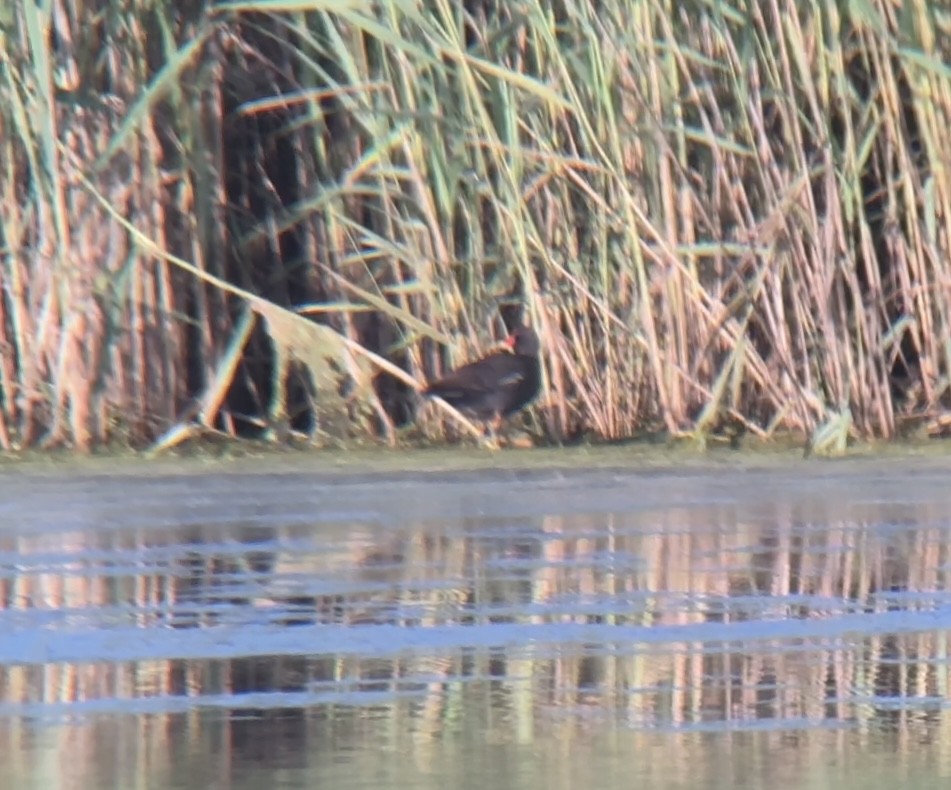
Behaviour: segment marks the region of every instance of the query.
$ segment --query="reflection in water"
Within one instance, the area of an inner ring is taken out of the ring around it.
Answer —
[[[68,491],[50,499],[41,481],[4,492],[4,515],[16,515],[20,527],[0,534],[0,751],[0,787],[260,787],[279,780],[291,786],[446,787],[488,786],[819,787],[848,779],[874,788],[951,778],[948,703],[948,503],[941,488],[915,477],[916,502],[861,483],[862,474],[841,479],[838,497],[816,496],[817,480],[777,478],[778,490],[740,485],[725,475],[649,477],[606,473],[595,479],[399,481],[402,503],[373,481],[353,483],[338,502],[311,479],[244,478],[240,484],[210,476],[203,487],[176,489],[176,481],[86,480],[91,496]]]

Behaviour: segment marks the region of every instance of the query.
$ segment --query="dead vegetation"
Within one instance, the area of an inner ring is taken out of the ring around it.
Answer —
[[[353,434],[396,442],[416,411],[415,384],[485,349],[517,317],[536,325],[545,346],[546,395],[533,412],[536,429],[549,438],[626,437],[646,428],[699,439],[728,429],[767,438],[779,430],[811,434],[815,450],[841,447],[847,435],[891,438],[911,429],[943,434],[949,421],[949,261],[951,74],[946,66],[949,16],[932,3],[901,7],[880,0],[843,7],[788,3],[550,4],[437,3],[426,6],[273,3],[53,3],[49,14],[29,3],[0,14],[0,163],[1,168],[0,447],[173,443],[199,432],[331,440]],[[435,437],[454,423],[428,409],[420,422]]]

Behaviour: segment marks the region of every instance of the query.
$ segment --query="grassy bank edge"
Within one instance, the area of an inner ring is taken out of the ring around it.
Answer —
[[[107,476],[260,474],[369,475],[458,473],[492,471],[567,473],[582,470],[656,471],[662,469],[698,470],[731,468],[744,469],[815,469],[818,464],[834,464],[840,467],[859,462],[859,469],[924,462],[930,465],[951,464],[951,442],[936,440],[912,440],[900,442],[857,442],[837,457],[804,456],[802,442],[791,438],[782,442],[748,443],[738,450],[725,445],[700,450],[694,442],[635,441],[607,444],[491,451],[472,446],[397,448],[361,445],[333,449],[291,448],[256,442],[241,442],[224,445],[198,444],[183,452],[155,457],[123,447],[108,448],[89,455],[79,455],[65,451],[50,452],[30,451],[0,455],[0,476],[15,474],[64,476]]]

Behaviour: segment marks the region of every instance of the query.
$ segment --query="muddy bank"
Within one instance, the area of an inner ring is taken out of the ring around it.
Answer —
[[[656,441],[630,442],[614,445],[587,445],[568,447],[512,448],[494,451],[468,445],[419,448],[357,447],[346,449],[294,449],[241,441],[221,446],[199,445],[185,452],[155,457],[121,448],[81,456],[68,451],[10,453],[0,454],[0,474],[57,475],[89,475],[164,476],[206,474],[307,473],[317,475],[366,474],[387,475],[506,470],[525,472],[539,471],[612,470],[659,470],[784,469],[793,475],[809,469],[866,470],[880,464],[911,469],[943,465],[951,470],[951,441],[934,440],[913,442],[856,444],[840,457],[804,457],[801,442],[752,443],[739,450],[714,444],[703,450],[689,441],[666,442]]]

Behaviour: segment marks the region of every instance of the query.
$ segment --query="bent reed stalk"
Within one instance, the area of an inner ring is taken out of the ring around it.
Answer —
[[[951,118],[946,14],[925,3],[897,8],[879,0],[846,8],[806,2],[718,3],[453,4],[241,3],[53,2],[48,15],[30,3],[1,12],[0,131],[3,201],[0,318],[0,447],[141,443],[208,432],[336,440],[349,434],[399,440],[415,417],[428,437],[441,437],[456,424],[432,409],[417,413],[420,383],[485,351],[516,319],[532,323],[542,336],[546,394],[533,409],[536,431],[552,439],[591,436],[614,439],[654,429],[703,439],[724,430],[813,435],[813,449],[843,448],[847,435],[890,438],[917,427],[940,434],[948,423],[951,186],[945,141]]]

